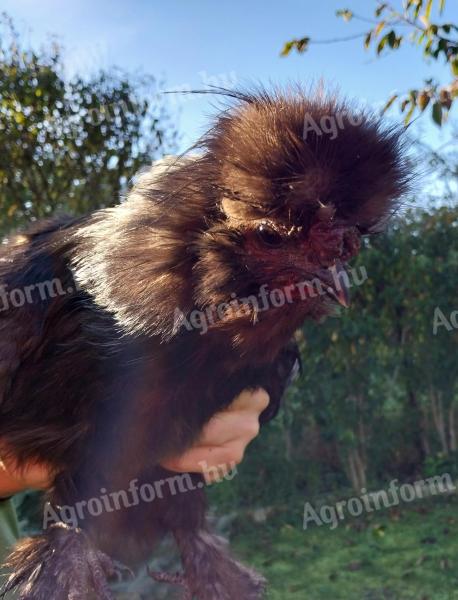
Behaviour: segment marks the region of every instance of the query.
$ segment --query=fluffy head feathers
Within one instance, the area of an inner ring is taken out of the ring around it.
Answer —
[[[261,286],[282,286],[316,276],[326,278],[330,268],[339,268],[359,251],[359,236],[380,229],[396,208],[408,185],[407,167],[403,155],[400,131],[383,125],[379,118],[330,96],[305,94],[296,88],[290,91],[231,93],[234,102],[216,117],[214,125],[197,145],[202,154],[193,159],[179,159],[161,171],[153,169],[140,177],[125,203],[113,209],[95,214],[77,234],[85,252],[79,251],[75,267],[77,277],[99,302],[116,315],[120,325],[130,332],[159,334],[170,339],[177,331],[174,316],[178,307],[184,315],[258,292]],[[325,298],[296,302],[285,310],[270,310],[261,316],[251,309],[232,313],[211,326],[212,330],[229,332],[234,344],[242,345],[256,328],[256,338],[279,328],[286,337],[307,316],[320,317],[329,312],[332,295]]]

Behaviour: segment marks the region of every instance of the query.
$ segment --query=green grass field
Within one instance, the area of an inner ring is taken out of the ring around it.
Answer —
[[[392,509],[370,514],[365,519],[349,517],[332,531],[326,526],[309,525],[306,531],[302,527],[302,515],[299,511],[296,519],[291,517],[291,512],[278,513],[262,525],[245,522],[237,524],[233,539],[239,555],[266,575],[270,583],[268,600],[458,600],[458,503],[456,497],[446,499],[417,501],[396,510]]]
[[[317,526],[312,524],[303,530],[303,500],[299,498],[292,499],[288,508],[275,510],[265,523],[257,524],[247,517],[239,518],[232,524],[231,544],[238,556],[264,574],[269,580],[268,600],[458,600],[458,495],[418,500],[394,509],[382,510],[356,518],[348,516],[336,529],[330,530],[328,525]],[[132,600],[151,597],[165,599],[177,598],[177,590],[168,586],[153,586],[151,580],[140,576],[135,582],[121,586],[124,592],[116,597]],[[227,511],[219,510],[220,516]],[[346,497],[343,492],[338,498]]]

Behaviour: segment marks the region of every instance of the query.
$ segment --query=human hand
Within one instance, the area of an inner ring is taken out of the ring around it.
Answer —
[[[203,473],[208,483],[219,481],[236,465],[241,464],[247,446],[259,433],[259,418],[261,414],[269,404],[269,397],[266,391],[260,388],[255,390],[244,390],[227,409],[215,415],[204,428],[201,436],[196,444],[181,456],[171,458],[162,462],[162,466],[169,470],[176,472],[188,472]]]
[[[261,389],[242,392],[227,409],[215,415],[205,427],[200,438],[196,444],[181,456],[171,458],[163,462],[162,466],[172,471],[204,473],[208,483],[219,480],[236,465],[241,464],[247,446],[259,433],[259,417],[269,403],[268,393]],[[31,461],[25,466],[19,467],[14,459],[7,453],[7,458],[2,458],[2,447],[0,442],[0,499],[28,489],[36,489],[43,490],[51,487],[55,474],[50,466]]]
[[[26,465],[19,467],[17,463],[9,454],[5,454],[5,458],[2,458],[2,447],[0,443],[0,498],[8,497],[14,494],[27,489],[37,489],[44,490],[51,486],[54,476],[53,470],[48,466],[32,461]]]

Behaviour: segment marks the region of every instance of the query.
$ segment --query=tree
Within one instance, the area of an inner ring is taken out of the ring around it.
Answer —
[[[376,54],[380,55],[384,52],[397,50],[406,42],[421,47],[425,58],[437,60],[443,59],[450,68],[450,80],[442,84],[432,79],[426,80],[423,86],[402,94],[396,93],[388,99],[384,110],[388,110],[395,101],[399,101],[401,110],[405,115],[405,124],[409,123],[416,112],[424,112],[429,106],[434,123],[441,126],[446,119],[451,108],[458,95],[458,25],[453,23],[433,21],[433,9],[437,6],[438,18],[442,16],[447,0],[404,0],[402,9],[397,9],[389,3],[376,0],[373,20],[362,16],[349,9],[339,9],[336,14],[345,21],[358,20],[371,25],[370,29],[355,35],[329,40],[315,40],[309,37],[291,40],[285,44],[281,55],[286,56],[293,50],[303,54],[314,43],[335,43],[359,38],[363,39],[365,48],[375,47]]]
[[[281,461],[289,466],[282,475],[288,494],[291,487],[310,493],[326,491],[347,481],[359,495],[361,488],[375,487],[382,479],[416,477],[429,465],[435,475],[451,468],[438,460],[452,463],[457,454],[458,428],[458,300],[456,293],[458,274],[458,211],[455,206],[412,211],[393,221],[388,232],[370,239],[352,265],[351,287],[352,307],[338,319],[330,318],[323,323],[305,322],[300,338],[304,374],[290,391],[278,418],[257,441],[258,451],[248,456],[252,479],[244,476],[241,495],[248,502],[246,489],[254,489],[251,500],[257,500],[264,486],[274,486],[268,498],[279,497],[278,482],[263,465]]]
[[[0,235],[33,220],[49,216],[56,212],[78,214],[117,203],[120,195],[139,168],[151,163],[153,159],[173,147],[174,135],[163,109],[152,102],[157,98],[145,99],[140,92],[146,87],[154,90],[154,78],[134,78],[117,70],[101,72],[87,80],[79,76],[66,80],[63,74],[62,49],[56,44],[50,44],[40,51],[24,48],[11,20],[4,14],[0,24]]]

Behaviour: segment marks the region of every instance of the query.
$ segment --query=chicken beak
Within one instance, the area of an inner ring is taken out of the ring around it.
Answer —
[[[326,291],[337,303],[345,308],[350,307],[349,280],[346,270],[339,260],[334,266],[329,269],[332,275],[332,282],[328,277],[325,283],[327,286]]]

